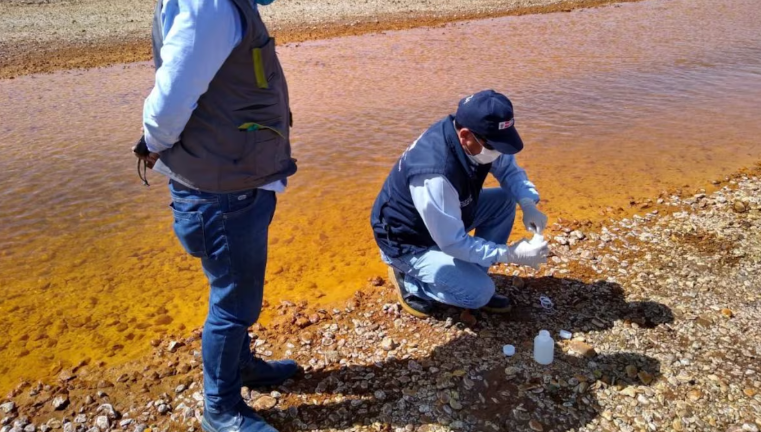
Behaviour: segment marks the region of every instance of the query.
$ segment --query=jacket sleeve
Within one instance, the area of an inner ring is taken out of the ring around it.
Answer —
[[[409,186],[415,208],[421,216],[427,229],[442,252],[461,260],[487,267],[505,259],[508,250],[506,245],[499,245],[480,238],[471,236],[466,232],[462,219],[459,200],[457,192],[448,180],[442,175],[431,174],[412,176]]]
[[[535,186],[528,178],[524,170],[518,166],[513,155],[501,155],[492,165],[490,172],[495,176],[504,190],[510,194],[514,201],[519,202],[524,199],[530,199],[537,203],[540,198]]]

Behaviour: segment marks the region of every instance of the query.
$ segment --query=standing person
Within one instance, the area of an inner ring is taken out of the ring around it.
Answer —
[[[437,302],[468,309],[484,309],[494,312],[508,312],[511,306],[509,298],[495,293],[495,285],[487,273],[489,267],[496,263],[512,263],[536,267],[545,262],[548,250],[545,240],[522,242],[510,247],[505,246],[515,219],[516,202],[522,206],[524,224],[529,231],[542,234],[548,218],[536,208],[540,196],[522,168],[518,167],[513,155],[523,149],[523,143],[515,128],[513,106],[507,97],[492,90],[486,90],[462,99],[455,115],[449,115],[430,127],[407,149],[392,169],[379,194],[372,210],[371,223],[382,258],[389,266],[389,277],[398,290],[401,305],[407,312],[419,317],[429,316]],[[499,180],[501,188],[483,189],[484,181],[490,172]],[[475,236],[467,235],[475,228]]]
[[[202,427],[206,432],[239,431],[271,432],[276,431],[244,403],[240,392],[241,386],[256,387],[281,384],[299,370],[294,361],[264,361],[251,355],[248,328],[256,322],[261,312],[267,252],[268,228],[275,212],[277,192],[284,192],[287,177],[296,173],[295,160],[291,158],[289,129],[292,125],[287,84],[275,50],[275,45],[259,15],[257,4],[246,0],[158,0],[153,23],[153,46],[156,69],[155,86],[144,103],[143,126],[144,135],[133,150],[142,163],[168,176],[175,233],[187,253],[200,259],[210,286],[209,308],[202,339],[204,374],[205,406]],[[256,0],[260,5],[272,1]]]

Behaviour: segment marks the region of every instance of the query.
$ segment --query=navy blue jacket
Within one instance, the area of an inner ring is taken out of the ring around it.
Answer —
[[[466,227],[472,225],[475,217],[478,201],[485,180],[491,168],[491,164],[481,165],[475,167],[470,164],[458,138],[453,122],[454,118],[450,115],[433,125],[408,148],[391,170],[373,206],[371,217],[371,223],[377,244],[386,255],[393,258],[407,254],[421,252],[436,245],[413,202],[409,188],[410,179],[416,175],[427,174],[443,175],[457,191],[459,197],[463,223]]]

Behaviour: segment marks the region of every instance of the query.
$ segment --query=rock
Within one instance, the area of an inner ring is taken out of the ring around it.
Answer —
[[[542,432],[544,429],[543,430],[543,426],[541,423],[534,419],[531,419],[529,422],[529,427],[533,430],[538,432]]]
[[[728,318],[732,318],[734,315],[732,310],[725,308],[724,308],[720,311],[722,315]]]
[[[269,410],[273,408],[278,404],[277,399],[271,396],[265,395],[258,398],[253,404],[253,408],[257,410]]]
[[[733,203],[733,210],[738,213],[743,213],[747,211],[746,205],[741,201],[738,200]]]
[[[2,410],[4,414],[9,414],[15,411],[16,407],[16,405],[14,402],[10,401],[11,402],[7,402],[0,405],[0,410]]]
[[[179,384],[175,389],[175,393],[179,394],[186,390],[186,386],[183,384]]]
[[[452,409],[456,410],[460,410],[464,407],[463,406],[458,400],[454,399],[450,399],[449,401],[449,405]]]
[[[138,424],[135,428],[134,432],[143,432],[147,429],[147,425],[145,424]]]
[[[569,347],[571,351],[584,357],[589,358],[595,357],[597,354],[592,346],[584,342],[576,340],[570,341]]]
[[[374,392],[374,396],[376,399],[381,401],[386,399],[386,395],[384,391],[380,390],[378,390]]]
[[[179,341],[170,341],[168,345],[167,349],[170,353],[174,353],[181,347],[185,344]]]
[[[62,422],[59,420],[55,418],[49,420],[46,424],[50,429],[54,429],[54,430],[63,428],[62,427]]]
[[[695,389],[688,392],[688,397],[691,401],[695,402],[700,400],[703,396],[702,392],[698,389]]]
[[[572,231],[570,235],[578,240],[582,240],[586,237],[584,233],[583,232],[579,230]]]
[[[102,404],[97,408],[96,413],[101,414],[107,416],[111,420],[115,420],[121,417],[120,413],[114,409],[113,405],[109,404]]]
[[[69,395],[60,395],[56,397],[52,400],[52,405],[56,411],[60,411],[63,410],[68,406],[70,402],[68,396]]]
[[[102,431],[103,431],[107,430],[110,426],[110,422],[107,416],[98,416],[95,421],[95,425]]]
[[[162,403],[163,404],[159,404],[157,408],[158,413],[163,415],[169,412],[170,410],[170,406]]]
[[[623,390],[620,393],[627,396],[632,397],[632,398],[636,396],[636,390],[632,387],[628,387]]]
[[[59,374],[58,379],[63,382],[67,382],[72,380],[76,377],[72,372],[68,370],[64,370]]]
[[[512,379],[514,377],[520,372],[520,368],[510,366],[510,367],[505,368],[504,372],[508,379]]]
[[[648,385],[652,382],[654,377],[650,374],[644,371],[641,371],[637,374],[640,380],[643,384]]]
[[[384,279],[380,277],[376,276],[371,278],[370,279],[369,281],[372,286],[377,287],[382,286],[384,283]]]
[[[466,309],[461,312],[460,317],[459,316],[460,321],[469,326],[474,326],[476,325],[478,321],[477,320],[468,309]]]
[[[305,328],[311,325],[312,324],[308,318],[303,316],[299,316],[294,322],[294,326],[295,325],[300,328]]]
[[[126,428],[128,426],[133,423],[133,419],[124,419],[119,422],[119,426],[122,428]]]
[[[511,284],[516,288],[521,289],[525,287],[525,283],[523,279],[522,278],[518,276],[514,276],[512,279]]]
[[[684,431],[684,426],[681,420],[681,419],[676,418],[678,419],[673,420],[672,424],[672,428],[676,431],[679,432]]]
[[[382,340],[381,344],[381,348],[386,351],[390,351],[396,348],[398,345],[392,338],[388,337],[387,337]]]
[[[632,365],[628,365],[625,369],[626,374],[628,378],[633,379],[637,377],[638,375],[638,371],[636,366]]]
[[[68,423],[64,423],[62,427],[63,431],[64,432],[75,432],[76,430],[74,423],[70,422],[66,422]]]
[[[37,429],[35,425],[33,424],[28,424],[30,425],[26,425],[23,429],[24,432],[36,432]]]
[[[752,398],[753,397],[757,394],[757,391],[755,389],[749,388],[745,388],[743,391],[743,393],[747,396]]]

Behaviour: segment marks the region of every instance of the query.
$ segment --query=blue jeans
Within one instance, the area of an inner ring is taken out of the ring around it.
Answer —
[[[187,188],[175,182],[169,182],[174,216],[174,231],[183,247],[190,255],[201,259],[204,272],[210,284],[209,310],[203,330],[202,347],[206,408],[213,411],[224,411],[233,407],[241,400],[241,366],[252,361],[248,328],[258,320],[262,306],[264,281],[267,258],[268,229],[275,212],[276,199],[275,192],[257,189],[227,194],[206,193]]]
[[[460,260],[444,253],[436,246],[425,251],[393,258],[382,255],[382,259],[388,264],[405,274],[404,284],[407,291],[418,297],[466,309],[478,309],[486,305],[495,293],[495,286],[488,274],[488,268]],[[475,228],[475,236],[499,244],[506,244],[515,219],[516,203],[500,187],[482,190],[479,200],[473,226],[465,228],[468,232]]]

